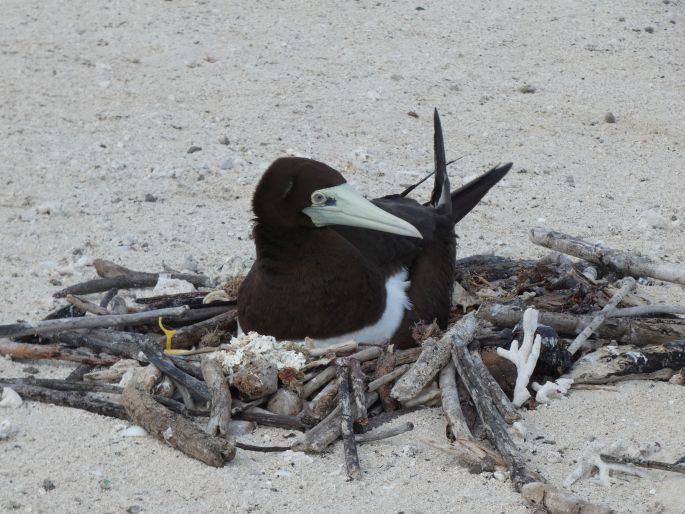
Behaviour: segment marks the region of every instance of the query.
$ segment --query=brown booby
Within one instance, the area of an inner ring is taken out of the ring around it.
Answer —
[[[511,163],[496,167],[455,191],[450,192],[440,120],[435,110],[435,183],[430,202],[423,205],[398,193],[369,201],[353,189],[338,171],[316,160],[292,157],[277,159],[265,172],[255,190],[253,201],[256,260],[241,286],[238,296],[238,318],[240,329],[245,332],[254,331],[283,340],[302,340],[308,336],[322,346],[352,339],[364,343],[378,344],[391,343],[400,348],[415,345],[410,329],[418,322],[437,322],[442,329],[446,328],[451,305],[456,248],[454,227],[511,168]]]

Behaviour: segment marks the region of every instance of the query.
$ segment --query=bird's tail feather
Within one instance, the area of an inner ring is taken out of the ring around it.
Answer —
[[[435,170],[435,177],[434,186],[430,202],[432,206],[441,210],[446,214],[451,214],[452,210],[452,202],[450,196],[450,185],[448,176],[443,136],[440,119],[437,109],[434,109],[434,148]]]
[[[456,224],[474,208],[491,188],[505,176],[512,167],[512,163],[505,163],[507,164],[497,166],[451,193],[452,215],[453,222]]]

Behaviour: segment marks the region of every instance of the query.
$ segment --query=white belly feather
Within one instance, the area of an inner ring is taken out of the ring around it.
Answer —
[[[386,291],[386,303],[384,311],[380,319],[373,324],[355,331],[342,335],[315,341],[316,347],[324,347],[351,340],[368,344],[383,344],[387,342],[399,327],[404,315],[404,311],[412,308],[407,292],[410,283],[407,279],[408,273],[407,269],[402,269],[388,278],[385,285]]]

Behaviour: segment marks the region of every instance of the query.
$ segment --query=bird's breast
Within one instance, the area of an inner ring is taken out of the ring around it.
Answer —
[[[388,277],[385,283],[386,297],[385,307],[380,318],[374,323],[350,332],[324,339],[315,339],[316,347],[326,347],[334,344],[351,340],[368,344],[383,344],[389,341],[400,326],[406,311],[413,307],[407,293],[410,283],[408,279],[408,271],[404,268]],[[365,301],[362,297],[360,301]]]

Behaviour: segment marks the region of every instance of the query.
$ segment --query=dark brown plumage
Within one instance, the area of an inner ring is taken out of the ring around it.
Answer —
[[[432,322],[435,318],[443,329],[449,316],[456,249],[454,227],[511,168],[511,164],[495,168],[450,195],[439,119],[436,112],[435,125],[436,177],[431,202],[425,206],[397,194],[373,200],[371,205],[349,187],[339,172],[317,161],[300,158],[277,159],[264,174],[255,191],[253,201],[256,223],[254,230],[257,259],[238,292],[239,322],[243,331],[255,331],[281,339],[300,340],[307,336],[318,341],[354,332],[377,322],[386,310],[386,281],[404,268],[408,271],[410,284],[407,291],[412,308],[403,311],[399,325],[386,339],[400,347],[412,346],[411,327],[418,321]]]

